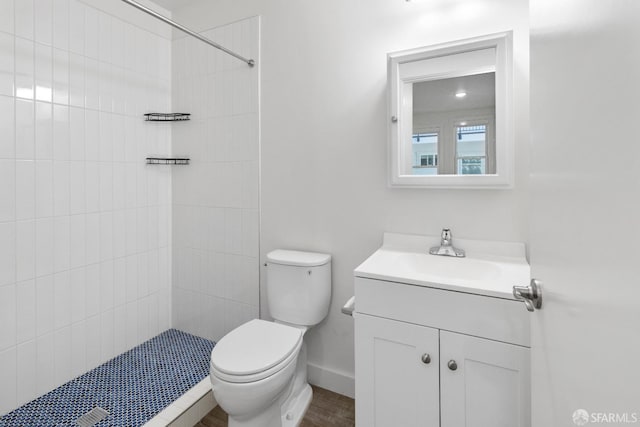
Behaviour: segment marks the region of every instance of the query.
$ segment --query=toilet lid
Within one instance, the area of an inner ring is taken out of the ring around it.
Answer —
[[[283,361],[295,350],[302,339],[302,331],[293,327],[262,320],[255,319],[244,324],[227,334],[215,345],[211,355],[211,363],[214,368],[223,373],[238,376],[255,374],[270,369]]]

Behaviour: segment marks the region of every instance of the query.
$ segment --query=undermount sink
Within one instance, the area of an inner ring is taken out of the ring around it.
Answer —
[[[465,250],[467,257],[461,258],[432,255],[428,253],[429,248],[438,244],[441,238],[434,236],[420,236],[385,233],[383,246],[355,269],[355,276],[410,284],[510,299],[514,299],[512,289],[514,285],[525,285],[529,283],[530,269],[526,260],[524,244],[507,242],[493,242],[462,239],[454,239],[455,246]]]

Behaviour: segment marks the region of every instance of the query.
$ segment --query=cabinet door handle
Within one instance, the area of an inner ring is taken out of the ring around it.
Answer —
[[[421,356],[421,361],[425,364],[429,364],[431,362],[431,358],[429,354],[427,353],[426,353]]]
[[[450,370],[453,371],[457,370],[458,366],[455,360],[450,360],[447,365]]]

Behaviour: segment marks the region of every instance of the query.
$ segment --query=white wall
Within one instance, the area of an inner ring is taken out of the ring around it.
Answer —
[[[0,415],[24,403],[170,327],[170,208],[171,192],[170,169],[144,166],[146,155],[170,153],[170,127],[143,123],[142,113],[170,107],[170,32],[116,0],[85,3],[73,0],[0,0]]]
[[[640,414],[638,399],[640,347],[638,260],[639,222],[640,214],[638,168],[640,144],[629,132],[640,117],[640,58],[636,48],[640,35],[640,3],[634,0],[569,0],[562,2],[550,0],[531,0],[531,122],[533,147],[531,185],[531,254],[532,274],[544,282],[544,308],[532,316],[532,362],[533,426],[539,427],[572,425],[573,412],[584,408],[591,416],[589,425],[634,425]],[[628,418],[606,422],[596,413],[612,414]],[[589,165],[598,165],[596,174]]]
[[[528,109],[528,2],[524,0],[439,0],[407,2],[403,0],[343,1],[227,0],[209,1],[199,0],[173,13],[176,19],[200,30],[257,15],[261,16],[261,228],[260,258],[274,248],[294,248],[333,253],[333,299],[328,319],[308,333],[310,363],[323,369],[310,369],[311,381],[348,394],[353,393],[353,320],[341,314],[339,309],[353,292],[352,270],[380,245],[383,231],[429,234],[437,234],[443,226],[452,227],[454,235],[468,238],[527,241]],[[516,174],[515,189],[507,191],[428,190],[390,189],[386,186],[386,138],[387,128],[386,87],[386,52],[514,29],[515,74]]]
[[[173,152],[191,158],[191,165],[173,168],[173,327],[215,340],[246,321],[259,316],[259,278],[258,241],[259,237],[258,190],[259,159],[258,122],[258,88],[260,65],[250,68],[247,64],[193,38],[182,35],[173,44],[173,111],[192,112],[191,121],[173,124]],[[258,58],[259,18],[251,18],[206,31],[204,35],[249,58]]]

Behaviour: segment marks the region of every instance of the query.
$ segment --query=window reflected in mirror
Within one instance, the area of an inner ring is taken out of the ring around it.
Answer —
[[[486,140],[487,125],[477,125],[475,126],[458,126],[456,129],[456,173],[463,175],[473,175],[486,174],[487,147]]]
[[[495,72],[489,72],[452,78],[431,80],[408,83],[412,85],[413,113],[412,152],[413,158],[411,175],[481,175],[495,173],[495,142],[494,138],[495,108]]]
[[[429,133],[418,133],[414,134],[412,140],[413,162],[412,175],[438,175],[438,132],[431,132]]]

